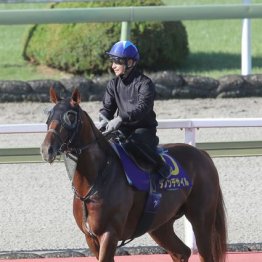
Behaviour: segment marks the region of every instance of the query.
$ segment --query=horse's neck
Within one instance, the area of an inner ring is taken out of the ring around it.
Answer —
[[[106,150],[104,150],[98,142],[99,139],[98,134],[95,134],[96,131],[91,128],[82,129],[81,136],[81,142],[82,146],[89,145],[87,149],[83,150],[79,157],[74,178],[74,185],[78,190],[81,195],[85,194],[87,189],[89,189],[95,182],[97,178],[103,171],[106,165],[108,156]]]

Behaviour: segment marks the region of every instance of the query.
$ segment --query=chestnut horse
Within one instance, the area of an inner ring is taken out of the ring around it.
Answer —
[[[72,97],[65,99],[61,99],[52,87],[50,93],[50,100],[55,104],[47,120],[48,130],[41,147],[42,158],[51,164],[59,153],[69,153],[76,157],[76,167],[72,180],[74,191],[73,212],[77,225],[84,234],[88,245],[91,251],[100,262],[113,262],[118,242],[132,238],[144,209],[147,193],[138,190],[128,184],[121,162],[117,154],[103,134],[98,130],[88,114],[80,108],[80,93],[76,88],[72,93]],[[187,144],[179,143],[177,144],[168,144],[163,146],[180,164],[184,169],[192,182],[192,187],[188,189],[175,190],[162,192],[162,198],[158,209],[147,231],[154,241],[169,253],[173,261],[188,262],[191,253],[190,249],[180,240],[174,231],[173,226],[174,221],[184,215],[191,222],[201,262],[220,262],[225,261],[226,247],[226,228],[224,204],[217,171],[212,160],[207,153]]]

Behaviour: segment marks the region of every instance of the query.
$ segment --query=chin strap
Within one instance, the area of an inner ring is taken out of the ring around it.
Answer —
[[[126,79],[134,69],[136,67],[136,63],[134,61],[131,66],[128,66],[127,61],[126,62],[125,66],[125,70],[124,74],[121,75],[122,79]]]

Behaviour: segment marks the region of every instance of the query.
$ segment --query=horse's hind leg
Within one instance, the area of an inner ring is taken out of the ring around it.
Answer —
[[[216,202],[215,189],[213,196],[205,194],[208,191],[202,191],[202,193],[198,193],[198,198],[192,196],[193,201],[189,201],[187,206],[185,215],[191,223],[192,225],[196,240],[196,242],[201,262],[222,262],[219,258],[216,259],[213,255],[213,248],[219,244],[214,237],[215,221],[216,215],[221,211],[217,206]],[[202,204],[198,206],[198,202]]]
[[[173,221],[168,222],[157,229],[149,233],[153,240],[167,251],[171,256],[174,262],[188,262],[191,252],[189,248],[178,238],[174,231],[173,226]]]
[[[201,262],[220,262],[225,261],[226,243],[226,233],[224,213],[222,205],[222,202],[217,205],[213,205],[212,207],[208,207],[203,200],[203,206],[196,210],[191,209],[194,213],[185,214],[191,223],[195,234],[198,251],[200,256]]]
[[[211,222],[214,215],[210,213],[209,215],[205,214],[199,214],[194,216],[194,218],[188,218],[192,225],[196,240],[196,242],[201,262],[219,262],[213,260],[212,251],[212,224]]]

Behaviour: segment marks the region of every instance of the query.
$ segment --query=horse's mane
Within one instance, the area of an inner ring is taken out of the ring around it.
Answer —
[[[99,145],[107,152],[112,151],[112,147],[110,145],[108,141],[102,133],[98,130],[93,121],[89,115],[86,111],[82,110],[86,116],[93,132],[94,132],[96,139]]]

